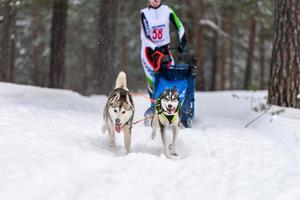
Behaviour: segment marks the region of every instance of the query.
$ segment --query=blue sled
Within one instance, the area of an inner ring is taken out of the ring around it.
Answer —
[[[187,64],[176,64],[175,66],[170,66],[169,70],[162,66],[159,72],[157,75],[155,83],[154,99],[157,99],[160,95],[165,89],[171,89],[176,87],[179,93],[181,107],[180,116],[180,120],[182,124],[186,127],[191,127],[191,124],[194,117],[195,95],[195,76],[196,78],[195,70],[195,66]]]

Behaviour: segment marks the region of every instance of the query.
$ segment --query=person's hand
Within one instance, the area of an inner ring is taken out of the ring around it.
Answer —
[[[178,48],[177,47],[178,52],[183,53],[185,51],[186,43],[186,42],[182,40],[183,41],[180,41]]]
[[[183,53],[185,50],[185,45],[183,45],[179,44],[178,49],[177,47],[178,52]]]
[[[156,51],[163,52],[161,48],[162,47],[155,47],[154,52]]]
[[[184,47],[183,47],[179,45],[177,49],[179,51],[177,52],[183,53],[184,51]]]

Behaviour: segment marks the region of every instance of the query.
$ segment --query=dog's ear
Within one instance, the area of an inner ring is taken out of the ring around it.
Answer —
[[[163,92],[162,91],[159,97],[161,99],[163,99],[165,95],[166,91],[165,89]]]
[[[130,107],[132,107],[132,105],[129,95],[127,93],[126,98],[126,100]]]
[[[117,93],[114,99],[114,101],[118,101],[120,98],[120,93]]]
[[[112,104],[114,102],[118,101],[120,97],[120,95],[121,94],[117,93],[110,99],[109,103]]]
[[[177,91],[175,94],[175,98],[176,97],[178,101],[180,101],[179,94]]]
[[[181,99],[179,97],[179,93],[180,92],[176,91],[173,93],[173,97],[177,99],[177,100]]]

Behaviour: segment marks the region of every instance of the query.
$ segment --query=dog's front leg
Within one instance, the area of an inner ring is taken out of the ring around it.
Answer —
[[[170,153],[166,140],[167,139],[166,136],[166,127],[162,125],[161,126],[161,136],[163,144],[164,153],[166,157],[170,159],[171,158]]]
[[[112,129],[113,125],[111,122],[111,125],[108,126],[108,132],[110,145],[113,149],[114,148],[116,147],[115,136],[115,132],[113,128]]]
[[[173,137],[172,142],[169,146],[169,148],[172,154],[173,155],[177,156],[176,149],[176,143],[179,131],[178,126],[174,125],[172,125],[172,127]]]
[[[156,133],[159,126],[158,119],[158,115],[156,110],[155,112],[151,122],[152,132],[151,137],[153,140],[156,136]]]
[[[131,127],[128,125],[126,125],[123,130],[125,131],[123,131],[124,133],[124,143],[126,151],[126,154],[130,153],[131,139]]]

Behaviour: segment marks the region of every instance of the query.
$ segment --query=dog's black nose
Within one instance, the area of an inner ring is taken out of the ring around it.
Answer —
[[[115,121],[116,123],[120,123],[120,119],[116,119]]]
[[[172,105],[170,104],[169,103],[168,108],[172,108]]]

